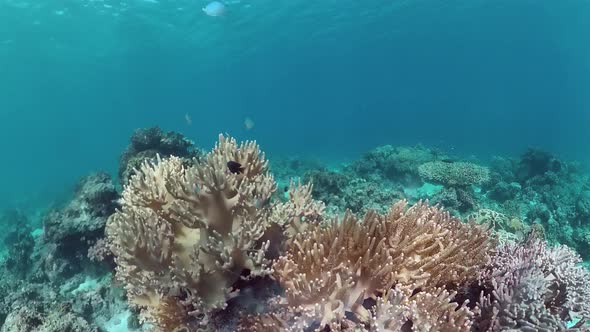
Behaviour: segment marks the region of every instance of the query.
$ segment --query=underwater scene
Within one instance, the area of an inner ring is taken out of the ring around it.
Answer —
[[[309,332],[377,332],[590,331],[590,0],[59,0],[0,0],[0,149],[4,155],[0,175],[0,332],[194,332],[198,331]]]

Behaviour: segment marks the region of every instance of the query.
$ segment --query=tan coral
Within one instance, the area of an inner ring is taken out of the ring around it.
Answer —
[[[313,224],[306,232],[296,235],[287,252],[274,265],[274,275],[286,291],[287,304],[295,311],[307,316],[310,323],[318,323],[322,326],[338,327],[348,314],[352,314],[360,321],[368,321],[370,314],[362,304],[364,300],[386,292],[395,284],[414,289],[418,288],[426,290],[441,287],[452,287],[465,282],[475,280],[478,272],[489,260],[489,255],[494,245],[487,228],[473,223],[464,223],[438,208],[421,202],[407,209],[407,202],[402,201],[395,204],[387,215],[379,215],[374,212],[367,213],[361,223],[349,213],[341,222],[334,220],[328,228]]]
[[[409,298],[409,305],[411,312],[409,319],[413,322],[413,331],[420,332],[466,332],[470,331],[473,313],[465,306],[460,306],[456,303],[452,302],[457,292],[450,292],[442,288],[436,288],[427,292],[419,292]]]
[[[466,301],[462,306],[455,302],[456,291],[448,291],[443,288],[434,288],[428,291],[424,291],[402,287],[398,285],[382,296],[378,297],[370,310],[370,316],[367,322],[349,320],[345,318],[339,322],[330,322],[329,331],[336,332],[398,332],[403,331],[426,332],[469,332],[472,325],[473,314],[466,305]],[[292,311],[279,310],[269,313],[246,317],[237,331],[242,332],[248,331],[257,332],[298,332],[309,329],[309,325],[301,324],[313,316],[313,310],[304,310],[296,313]],[[317,328],[318,332],[326,329]]]
[[[411,292],[398,287],[389,292],[385,297],[377,299],[376,304],[373,308],[369,331],[374,332],[396,332],[409,330],[417,332],[469,332],[472,324],[471,318],[473,314],[465,305],[461,306],[453,301],[456,293],[448,291],[442,288],[435,288],[428,292],[424,291]]]
[[[312,195],[313,184],[302,184],[299,182],[291,181],[288,192],[288,200],[284,202],[278,203],[273,206],[270,218],[273,224],[279,225],[285,231],[287,238],[291,238],[297,234],[303,232],[308,225],[318,223],[324,212],[325,206],[323,202],[313,200]]]
[[[181,319],[205,323],[209,313],[225,307],[227,300],[235,295],[232,285],[247,271],[249,277],[270,274],[270,266],[266,255],[271,241],[281,241],[266,234],[275,226],[285,233],[288,223],[278,223],[275,217],[280,209],[285,216],[316,218],[313,214],[322,212],[321,206],[306,195],[306,186],[292,186],[294,200],[288,205],[266,204],[277,186],[268,170],[268,162],[254,141],[239,144],[233,139],[221,135],[214,149],[201,161],[187,168],[180,159],[175,157],[154,162],[145,162],[130,180],[122,195],[122,208],[109,219],[107,231],[117,263],[117,277],[124,282],[131,302],[143,308],[143,315],[162,330],[169,330],[170,322]],[[227,165],[230,160],[242,165],[240,172],[232,172]]]
[[[409,326],[408,322],[411,312],[410,308],[407,304],[410,293],[398,287],[391,290],[383,297],[378,298],[375,305],[372,309],[372,314],[369,323],[369,331],[374,332],[395,332],[402,331],[404,326]]]

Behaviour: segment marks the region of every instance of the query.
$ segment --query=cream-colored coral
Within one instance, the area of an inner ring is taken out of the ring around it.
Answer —
[[[361,223],[349,213],[341,222],[335,220],[327,227],[312,225],[304,232],[295,236],[286,254],[280,257],[273,266],[274,275],[286,291],[287,305],[300,314],[310,324],[319,323],[320,329],[327,325],[333,330],[339,330],[347,315],[351,314],[360,322],[367,322],[371,315],[363,305],[365,300],[387,292],[395,285],[408,289],[434,290],[440,287],[450,287],[476,280],[479,271],[487,263],[494,244],[488,228],[472,223],[464,223],[440,209],[421,202],[409,208],[406,201],[400,201],[393,206],[386,216],[369,211]]]
[[[477,223],[489,225],[493,229],[494,229],[500,243],[503,243],[511,241],[515,241],[522,237],[527,230],[526,226],[519,218],[506,216],[505,214],[489,209],[479,209],[479,210],[467,216],[467,220],[472,220]]]
[[[376,304],[372,309],[372,314],[369,323],[369,331],[374,332],[397,332],[403,330],[404,325],[408,326],[408,317],[410,317],[411,313],[408,303],[409,292],[401,289],[399,286],[387,292],[384,297],[380,297],[376,300]]]
[[[312,195],[312,184],[306,184],[304,185],[299,182],[291,181],[288,192],[288,201],[278,203],[273,206],[272,215],[269,217],[273,224],[280,225],[285,232],[286,238],[291,238],[295,235],[305,230],[308,225],[319,222],[321,217],[324,213],[325,206],[323,202],[313,200]]]
[[[369,331],[374,332],[396,332],[409,330],[417,332],[466,332],[470,331],[473,313],[466,307],[453,302],[456,292],[450,292],[442,288],[435,288],[428,292],[424,291],[410,292],[397,287],[393,289],[384,297],[378,298],[372,312]]]
[[[268,163],[255,142],[238,143],[233,139],[221,135],[214,149],[201,161],[187,168],[180,159],[175,157],[154,162],[144,162],[125,188],[121,199],[122,208],[109,219],[107,231],[117,263],[117,277],[125,284],[130,301],[142,308],[144,317],[164,331],[206,323],[206,319],[211,312],[224,308],[227,301],[235,295],[232,285],[247,273],[249,277],[269,274],[271,270],[266,254],[272,241],[281,241],[267,234],[275,227],[285,234],[291,219],[278,219],[277,216],[288,216],[292,219],[318,219],[323,206],[313,201],[307,193],[310,186],[292,185],[291,199],[288,203],[270,204],[270,198],[276,187],[273,177],[268,171]],[[226,164],[230,161],[241,164],[240,171],[230,170]]]
[[[347,318],[337,322],[332,322],[329,326],[329,331],[336,332],[398,332],[403,331],[426,332],[469,332],[472,325],[473,312],[466,305],[467,301],[461,305],[455,302],[456,292],[437,287],[425,291],[405,286],[398,285],[381,296],[377,297],[369,312],[370,315],[368,321],[351,320]],[[246,317],[237,331],[244,332],[297,332],[309,330],[309,325],[318,325],[317,332],[327,330],[313,320],[313,308],[303,308],[299,311],[279,309],[268,313]]]

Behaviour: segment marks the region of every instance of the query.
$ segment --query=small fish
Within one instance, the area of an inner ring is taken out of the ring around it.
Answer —
[[[254,122],[250,117],[246,117],[244,121],[244,128],[245,126],[246,130],[250,130],[254,127],[255,123]]]
[[[192,119],[190,115],[191,114],[186,113],[185,116],[185,118],[186,124],[190,126],[191,124],[192,126]]]
[[[227,166],[231,173],[238,174],[239,174],[243,173],[244,169],[240,163],[235,161],[228,161],[227,164]]]
[[[221,16],[225,14],[226,9],[225,5],[221,2],[217,1],[212,1],[203,8],[202,9],[202,10],[206,15],[216,17]]]
[[[454,163],[454,160],[453,160],[449,158],[444,158],[439,160],[442,162],[445,163]]]
[[[266,207],[269,206],[270,202],[270,196],[269,198],[263,199],[257,199],[255,203],[255,207],[258,209],[261,209]]]

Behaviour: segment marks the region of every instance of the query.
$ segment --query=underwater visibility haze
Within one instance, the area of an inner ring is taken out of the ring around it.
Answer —
[[[590,1],[466,0],[225,0],[0,0],[0,147],[2,154],[0,195],[0,332],[111,331],[590,331],[590,275],[586,268],[590,249]]]

